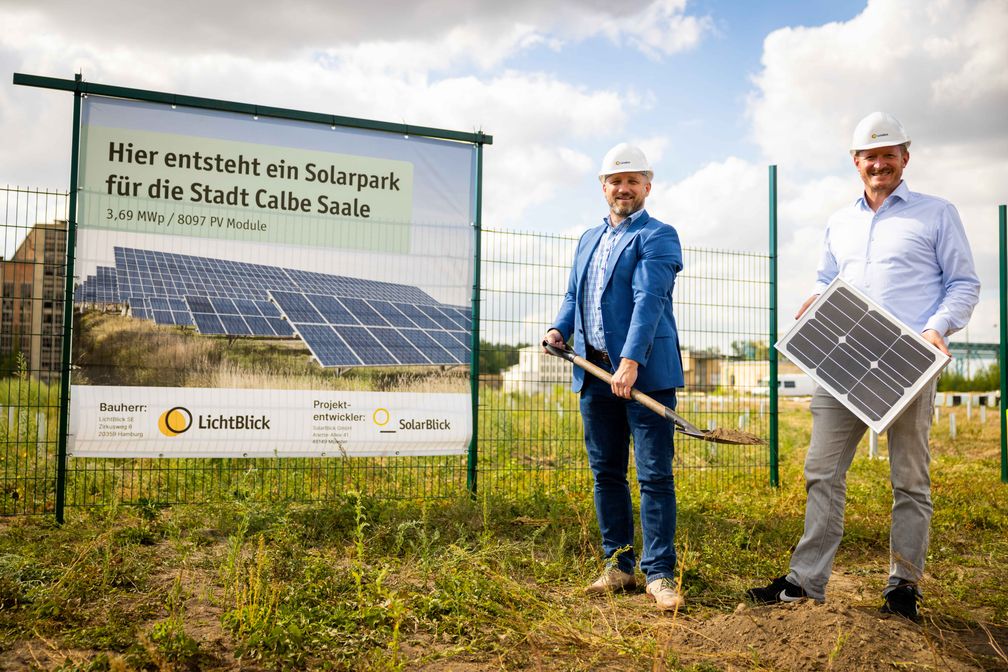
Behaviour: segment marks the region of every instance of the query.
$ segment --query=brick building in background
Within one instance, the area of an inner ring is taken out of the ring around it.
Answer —
[[[34,224],[9,260],[0,260],[0,363],[16,371],[18,352],[23,355],[24,367],[31,376],[47,381],[58,379],[61,361],[67,225],[65,220],[57,220],[50,224]]]

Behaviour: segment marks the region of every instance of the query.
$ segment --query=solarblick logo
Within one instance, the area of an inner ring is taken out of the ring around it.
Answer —
[[[169,437],[173,437],[185,432],[192,426],[193,417],[191,412],[188,409],[178,406],[165,411],[159,418],[158,427],[162,434]]]

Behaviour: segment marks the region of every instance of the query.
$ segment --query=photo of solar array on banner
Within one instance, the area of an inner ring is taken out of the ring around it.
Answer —
[[[127,306],[129,316],[163,325],[193,326],[199,334],[235,337],[301,338],[322,367],[468,364],[470,357],[471,309],[440,303],[419,288],[398,284],[273,266],[126,247],[114,247],[115,267],[100,266],[75,289],[74,304]]]

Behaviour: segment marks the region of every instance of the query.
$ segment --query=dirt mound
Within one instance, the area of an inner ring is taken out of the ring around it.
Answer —
[[[898,617],[881,618],[876,607],[831,600],[823,605],[810,601],[764,607],[750,607],[740,604],[734,612],[699,621],[683,618],[668,638],[668,647],[680,663],[708,663],[727,669],[763,669],[807,671],[829,670],[839,672],[885,669],[918,670],[938,670],[957,672],[983,670],[982,666],[970,661],[968,652],[951,651],[937,641],[935,634],[926,626],[920,626]]]

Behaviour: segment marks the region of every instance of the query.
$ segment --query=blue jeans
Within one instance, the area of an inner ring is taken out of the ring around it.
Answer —
[[[633,436],[635,461],[640,492],[640,512],[643,548],[640,566],[648,581],[675,576],[676,556],[674,541],[676,525],[676,503],[672,465],[674,451],[672,423],[636,402],[612,395],[610,386],[592,376],[586,376],[580,402],[589,464],[594,476],[594,500],[605,556],[610,559],[617,554],[616,563],[620,570],[631,573],[635,566],[633,510],[627,476],[629,457],[629,438]],[[674,388],[648,394],[669,408],[676,408],[676,394]]]

